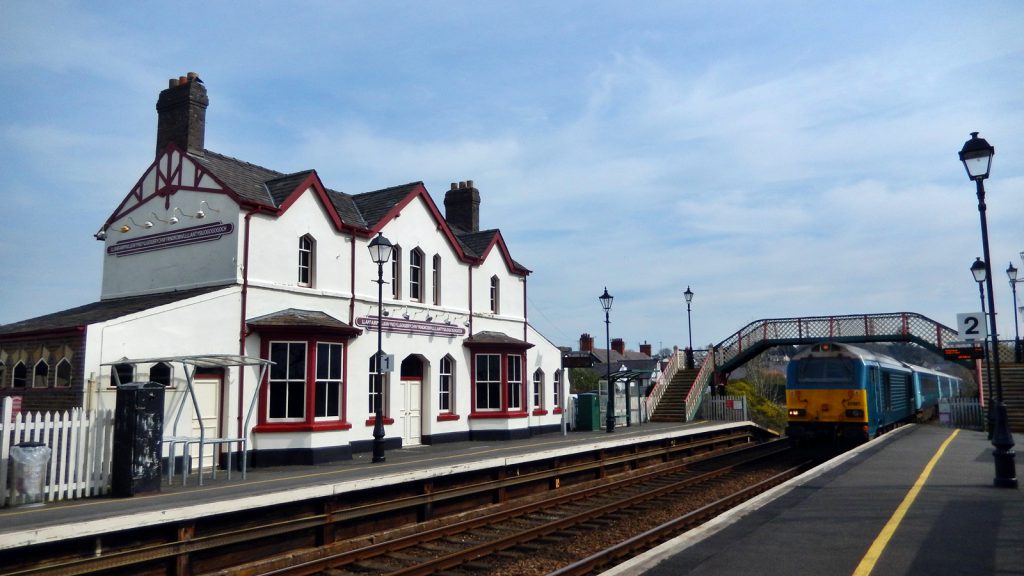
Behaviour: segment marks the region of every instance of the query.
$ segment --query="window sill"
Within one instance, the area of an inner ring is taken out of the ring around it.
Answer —
[[[376,417],[371,417],[365,421],[366,426],[374,426],[376,422]],[[386,416],[383,420],[384,425],[389,425],[394,423],[394,419]]]
[[[317,422],[311,423],[307,422],[285,423],[263,423],[259,424],[253,428],[253,433],[292,432],[314,432],[338,430],[349,430],[353,426],[349,423],[344,421],[338,421],[334,422]]]
[[[538,408],[533,410],[532,415],[535,416],[543,416],[548,414],[548,411],[545,409]]]
[[[469,419],[502,419],[525,418],[529,415],[524,411],[518,412],[478,412],[470,414]]]
[[[461,418],[458,414],[444,413],[437,416],[436,420],[440,422],[449,421],[456,421]]]
[[[561,407],[557,407],[553,409],[552,413],[555,414],[559,414],[563,413],[563,409]]]

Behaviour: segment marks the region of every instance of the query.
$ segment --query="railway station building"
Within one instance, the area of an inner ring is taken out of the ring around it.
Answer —
[[[560,429],[567,386],[559,349],[533,328],[527,318],[528,269],[514,259],[499,229],[480,229],[481,192],[471,179],[452,183],[439,206],[420,181],[352,195],[332,190],[313,169],[282,173],[209,150],[204,141],[208,97],[205,85],[193,74],[173,80],[159,95],[156,157],[114,207],[95,235],[104,244],[101,298],[92,304],[0,326],[0,396],[18,396],[22,411],[114,408],[117,382],[154,381],[165,385],[165,427],[171,422],[191,379],[195,402],[184,401],[182,435],[204,430],[207,437],[246,437],[252,464],[316,463],[347,458],[371,448],[376,391],[382,390],[386,448],[457,441],[521,438]],[[193,366],[194,374],[172,359],[215,354],[274,361],[262,377],[258,366]],[[378,307],[378,271],[367,246],[380,233],[396,247],[383,270],[383,307]],[[381,386],[375,386],[379,317],[383,352],[394,361]]]

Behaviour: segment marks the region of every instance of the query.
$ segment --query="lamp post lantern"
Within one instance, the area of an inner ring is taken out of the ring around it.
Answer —
[[[976,183],[976,187],[981,227],[984,263],[986,276],[985,280],[989,310],[989,324],[993,345],[992,359],[990,368],[994,373],[996,400],[990,405],[995,411],[995,428],[992,440],[995,465],[995,477],[993,482],[995,486],[1016,488],[1018,484],[1015,472],[1015,462],[1014,441],[1006,420],[1006,411],[1003,400],[994,294],[990,265],[991,261],[987,227],[984,180],[988,178],[994,152],[994,148],[984,139],[978,137],[978,132],[971,132],[971,139],[966,142],[959,153],[959,157],[963,164],[970,179]]]
[[[686,369],[694,369],[694,355],[692,341],[691,303],[694,294],[688,285],[686,292],[685,290],[684,295],[687,307],[688,347],[686,350]]]
[[[372,446],[372,462],[377,463],[385,461],[384,440],[385,436],[383,410],[383,399],[384,387],[382,337],[382,313],[383,264],[390,261],[393,249],[391,242],[378,231],[378,235],[371,240],[368,246],[373,261],[378,267],[378,318],[377,329],[378,333],[376,363],[376,383],[371,383],[371,387],[375,389],[373,441]]]
[[[598,298],[605,313],[606,335],[606,364],[607,370],[606,374],[608,393],[606,412],[606,432],[610,433],[614,431],[615,424],[614,405],[614,384],[611,377],[610,347],[610,323],[609,314],[613,301],[613,296],[609,294],[605,286],[603,294]]]
[[[1013,307],[1015,331],[1014,348],[1014,359],[1015,363],[1021,363],[1024,352],[1021,348],[1021,343],[1020,339],[1018,318],[1019,314],[1017,306],[1017,294],[1016,290],[1018,270],[1011,261],[1006,271],[1008,276],[1013,298]]]

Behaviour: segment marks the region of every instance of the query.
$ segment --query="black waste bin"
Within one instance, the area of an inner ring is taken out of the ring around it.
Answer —
[[[164,386],[154,382],[133,382],[120,385],[117,390],[115,414],[114,445],[112,460],[112,494],[120,498],[142,493],[159,491],[161,484],[161,458],[164,406]]]

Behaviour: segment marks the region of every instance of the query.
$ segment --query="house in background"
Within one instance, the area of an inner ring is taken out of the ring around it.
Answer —
[[[376,395],[381,393],[387,448],[463,440],[514,439],[559,430],[566,389],[559,350],[528,323],[525,297],[530,270],[514,260],[499,229],[479,229],[480,192],[472,180],[452,183],[439,208],[421,181],[358,194],[346,194],[326,187],[314,169],[280,173],[205,148],[207,88],[193,73],[171,81],[159,95],[156,157],[95,234],[104,245],[102,290],[99,302],[0,327],[0,396],[19,396],[24,411],[114,407],[116,381],[154,381],[166,385],[165,422],[170,422],[186,388],[182,365],[173,362],[131,363],[118,360],[228,354],[274,361],[263,378],[255,366],[197,368],[193,383],[199,411],[184,402],[184,434],[203,429],[208,437],[245,436],[254,464],[313,463],[348,458],[371,447]],[[371,259],[367,244],[381,233],[396,247],[384,273],[384,306],[378,309],[377,266]],[[394,358],[394,370],[376,383],[379,314],[383,351]],[[256,407],[252,424],[244,430],[249,405]]]

